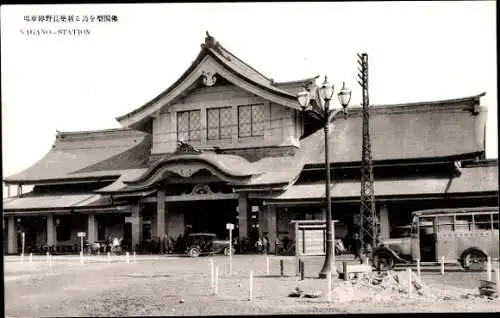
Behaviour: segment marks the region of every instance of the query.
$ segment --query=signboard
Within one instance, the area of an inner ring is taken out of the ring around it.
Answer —
[[[234,224],[230,223],[227,223],[226,225],[226,229],[229,230],[233,230],[234,228]]]
[[[85,237],[86,236],[86,232],[78,232],[77,235],[79,237]]]

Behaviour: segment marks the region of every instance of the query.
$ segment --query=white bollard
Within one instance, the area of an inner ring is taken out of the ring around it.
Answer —
[[[266,274],[269,275],[270,273],[270,268],[269,257],[270,256],[266,255]]]
[[[47,251],[46,256],[47,264],[49,261],[49,251],[48,253]]]
[[[29,263],[32,264],[32,255],[33,257],[32,253],[30,253],[29,258]]]
[[[249,299],[247,300],[251,301],[252,300],[253,292],[253,272],[254,271],[250,270],[249,277]]]
[[[107,252],[107,259],[109,265],[110,263],[110,259],[111,261],[110,256],[110,252]]]
[[[218,283],[219,269],[217,265],[215,268],[215,276],[214,291],[214,295],[217,295],[218,291]]]
[[[332,292],[332,275],[331,271],[327,273],[327,298],[328,302],[331,302]]]
[[[49,254],[49,265],[51,268],[52,264],[52,256],[53,255]]]
[[[20,258],[21,264],[25,263],[24,262],[24,255],[22,254],[21,253]]]
[[[411,298],[412,298],[412,271],[410,267],[408,270],[407,268],[408,278],[408,297]]]
[[[491,259],[488,255],[487,260],[486,272],[487,270],[486,280],[491,281],[492,279],[492,270],[491,263]]]
[[[444,265],[445,263],[445,258],[443,255],[441,258],[441,275],[444,275],[445,269]]]
[[[214,287],[214,263],[212,257],[210,260],[210,275],[211,279],[210,282],[210,286],[213,291]]]
[[[418,278],[421,278],[421,272],[420,263],[420,259],[418,259],[416,260],[417,264],[417,274]]]
[[[130,256],[129,252],[126,252],[126,260],[127,264],[130,264]]]
[[[136,263],[137,263],[136,254],[135,250],[133,253],[133,262]]]
[[[84,264],[84,260],[83,251],[81,251],[80,254],[80,264],[84,265],[82,264]]]

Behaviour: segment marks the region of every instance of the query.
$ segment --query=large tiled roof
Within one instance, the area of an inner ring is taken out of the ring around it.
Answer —
[[[401,196],[408,195],[438,195],[472,193],[498,192],[499,188],[498,179],[498,167],[492,166],[488,167],[474,167],[461,169],[462,175],[455,178],[444,178],[430,177],[390,180],[376,179],[374,183],[374,191],[375,197]],[[270,202],[275,201],[312,200],[325,199],[325,187],[324,183],[319,182],[317,183],[293,185],[280,194],[268,195],[261,196]],[[355,198],[359,198],[361,184],[359,180],[353,180],[347,181],[343,180],[336,182],[332,182],[331,188],[331,197],[344,199]]]
[[[481,153],[485,151],[486,108],[477,106],[478,100],[481,95],[467,98],[441,101],[370,107],[370,135],[372,147],[372,157],[374,161],[449,157],[468,154]],[[329,155],[332,163],[342,163],[357,162],[361,161],[362,135],[362,118],[360,109],[351,110],[346,120],[341,115],[333,124],[329,134]],[[324,135],[323,130],[319,130],[311,136],[320,140],[320,146],[308,152],[307,164],[324,164]],[[472,113],[473,108],[477,110],[477,114]]]
[[[88,178],[96,178],[102,176],[119,176],[122,170],[139,167],[146,158],[150,147],[150,138],[147,134],[137,131],[126,129],[113,129],[108,130],[81,132],[64,132],[58,133],[55,143],[46,155],[33,165],[25,170],[13,175],[4,178],[5,183],[23,183],[27,184],[52,180]]]

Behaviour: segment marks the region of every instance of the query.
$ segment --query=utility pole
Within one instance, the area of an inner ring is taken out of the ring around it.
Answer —
[[[369,107],[368,80],[368,54],[364,53],[358,54],[358,63],[360,66],[358,75],[359,79],[358,82],[362,89],[362,147],[361,170],[361,182],[360,205],[360,219],[361,223],[360,232],[360,236],[366,249],[367,244],[371,243],[372,250],[376,246],[377,240],[377,234],[376,213],[374,195],[374,182],[370,135],[369,126]]]

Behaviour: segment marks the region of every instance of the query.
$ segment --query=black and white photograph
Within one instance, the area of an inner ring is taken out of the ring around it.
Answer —
[[[343,1],[339,2],[257,2],[1,5],[1,89],[4,317],[80,317],[187,316],[500,312],[498,129],[496,1]]]

